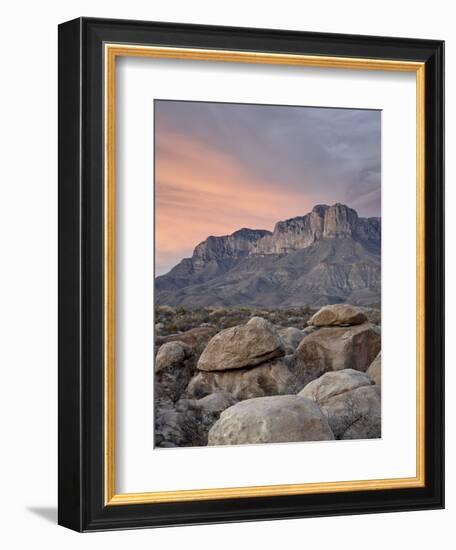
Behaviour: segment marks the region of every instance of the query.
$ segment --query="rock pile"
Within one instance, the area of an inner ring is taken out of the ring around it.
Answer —
[[[160,447],[206,445],[233,445],[251,443],[377,438],[381,436],[380,361],[381,327],[370,321],[365,309],[342,304],[322,307],[310,320],[308,329],[302,330],[292,327],[278,327],[260,317],[253,317],[246,323],[216,332],[209,326],[192,328],[190,336],[183,334],[182,339],[165,341],[158,349],[155,366],[155,445]],[[193,337],[201,327],[205,340],[202,347]],[[213,332],[208,339],[208,329]]]

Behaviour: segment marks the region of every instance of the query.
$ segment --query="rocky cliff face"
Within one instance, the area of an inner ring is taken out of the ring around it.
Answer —
[[[355,210],[339,203],[332,206],[322,205],[315,206],[311,212],[303,216],[277,222],[273,232],[263,230],[241,229],[231,235],[218,237],[210,236],[195,248],[192,258],[193,267],[197,270],[204,269],[209,262],[230,259],[236,259],[255,254],[282,254],[309,247],[318,240],[332,238],[352,238],[359,241],[370,241],[380,243],[380,218],[359,218]]]
[[[272,234],[266,235],[254,243],[253,252],[267,254],[275,253],[277,254],[286,253],[307,247],[319,240],[329,238],[352,238],[362,241],[370,239],[380,242],[380,220],[376,218],[359,218],[356,211],[344,205],[338,203],[332,206],[324,205],[316,205],[312,211],[304,216],[292,218],[277,223]]]
[[[337,303],[349,299],[354,303],[372,303],[380,301],[381,218],[360,218],[355,210],[337,202],[334,206],[318,205],[306,215],[278,222],[272,233],[265,230],[242,229],[228,236],[209,237],[195,248],[192,258],[185,259],[168,273],[156,279],[156,297],[158,304],[181,305],[187,307],[214,305],[236,306],[241,305],[269,306]]]
[[[219,237],[210,236],[204,241],[196,246],[192,258],[193,265],[196,270],[204,268],[210,261],[221,261],[227,259],[238,259],[254,253],[258,242],[264,238],[272,234],[266,230],[255,230],[244,228],[235,232],[231,235]]]

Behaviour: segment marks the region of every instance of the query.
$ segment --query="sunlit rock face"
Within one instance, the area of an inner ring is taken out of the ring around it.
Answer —
[[[361,218],[354,209],[338,203],[331,206],[318,205],[305,215],[277,222],[273,232],[243,228],[230,235],[217,237],[211,236],[196,246],[192,257],[183,260],[167,274],[156,278],[156,303],[187,307],[200,307],[213,305],[232,306],[279,306],[310,305],[321,306],[327,304],[345,302],[362,305],[379,304],[380,298],[381,218]]]

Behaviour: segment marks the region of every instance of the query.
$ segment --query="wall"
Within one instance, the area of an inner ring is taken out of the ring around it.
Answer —
[[[0,292],[0,345],[2,381],[0,399],[1,432],[0,475],[0,540],[10,539],[5,548],[23,547],[28,543],[49,548],[98,548],[103,544],[113,548],[154,546],[200,548],[258,545],[265,549],[295,543],[306,548],[383,548],[401,543],[416,549],[449,546],[444,541],[454,539],[455,507],[455,476],[449,467],[447,475],[447,510],[443,511],[316,519],[84,535],[80,535],[55,526],[56,486],[56,456],[57,258],[57,156],[57,70],[57,24],[80,15],[106,17],[281,28],[288,29],[447,39],[447,151],[455,150],[455,57],[456,43],[450,3],[444,0],[403,2],[385,0],[373,3],[351,1],[294,2],[283,0],[279,3],[232,1],[226,3],[194,0],[190,2],[171,0],[166,2],[103,0],[69,0],[65,2],[16,2],[3,5],[0,120],[2,150],[0,220],[1,249]],[[455,463],[455,439],[452,424],[456,409],[451,389],[456,381],[452,358],[448,353],[447,463]],[[456,278],[454,253],[455,217],[450,215],[448,221],[447,281]],[[447,167],[447,205],[455,203],[455,156],[450,154]],[[455,297],[449,296],[448,333],[452,337],[456,328],[452,310]]]

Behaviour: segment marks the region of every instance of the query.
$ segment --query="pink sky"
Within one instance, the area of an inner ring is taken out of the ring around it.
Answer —
[[[209,236],[229,234],[243,227],[272,230],[276,221],[305,213],[313,207],[312,200],[308,200],[303,192],[284,191],[273,181],[259,178],[250,172],[235,158],[222,152],[212,150],[205,145],[167,131],[162,131],[157,137],[157,143],[164,151],[172,148],[173,153],[163,152],[157,155],[155,178],[156,216],[156,252],[157,274],[165,273],[183,258],[191,256],[194,247]]]

